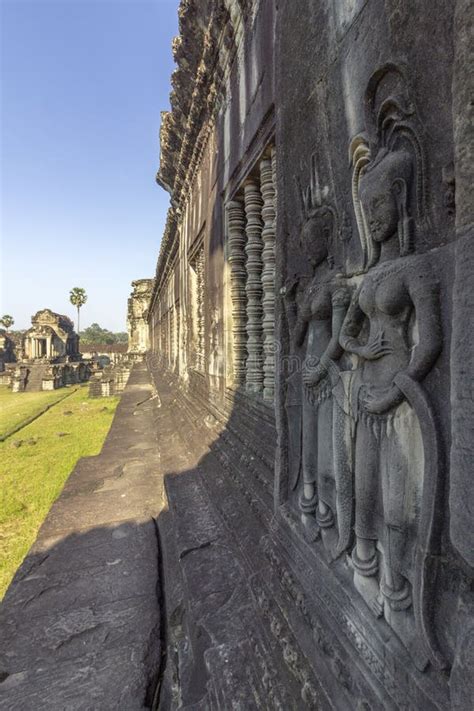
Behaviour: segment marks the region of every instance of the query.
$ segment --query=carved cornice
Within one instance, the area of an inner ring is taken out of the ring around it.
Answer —
[[[160,134],[161,149],[160,156],[160,166],[157,176],[157,182],[171,193],[173,205],[179,207],[182,203],[200,160],[209,132],[203,128],[209,126],[223,97],[225,69],[232,61],[236,49],[234,25],[229,8],[239,12],[241,17],[246,17],[253,0],[236,3],[236,0],[182,0],[178,13],[180,34],[173,42],[173,54],[177,66],[172,76],[172,91],[170,97],[171,111],[163,112]]]
[[[201,161],[213,127],[215,117],[225,97],[226,80],[238,47],[237,34],[251,15],[257,0],[181,0],[178,12],[180,35],[173,40],[172,51],[177,66],[171,78],[172,90],[170,97],[171,111],[162,112],[160,134],[160,166],[156,178],[157,182],[170,193],[172,206],[169,210],[157,265],[153,301],[168,276],[177,247],[177,227],[183,206]]]
[[[157,263],[154,283],[150,306],[150,313],[151,313],[157,296],[166,282],[173,266],[174,259],[178,247],[177,232],[178,223],[176,211],[172,206],[168,212],[167,219],[163,235]]]
[[[255,0],[182,0],[179,10],[179,36],[173,40],[173,54],[177,66],[172,76],[172,91],[170,97],[171,111],[162,113],[160,166],[157,176],[157,182],[171,193],[174,205],[180,205],[197,167],[207,136],[203,128],[210,124],[220,106],[225,94],[225,80],[236,52],[239,34],[255,4]]]

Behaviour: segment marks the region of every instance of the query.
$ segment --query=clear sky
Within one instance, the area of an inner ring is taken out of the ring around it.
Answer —
[[[125,330],[126,302],[133,279],[153,276],[169,198],[154,180],[158,166],[160,111],[169,107],[170,76],[174,68],[170,42],[177,33],[177,0],[0,0],[1,24],[1,285],[0,314],[8,313],[15,318],[15,328],[29,328],[31,315],[43,307],[75,317],[75,309],[68,303],[69,290],[75,286],[85,287],[89,298],[81,313],[81,328],[95,322],[114,331]]]

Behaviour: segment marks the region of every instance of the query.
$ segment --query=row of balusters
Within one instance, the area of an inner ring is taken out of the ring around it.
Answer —
[[[265,400],[273,400],[275,383],[275,247],[276,225],[276,155],[273,147],[260,161],[257,173],[245,180],[239,195],[226,205],[229,258],[231,269],[232,330],[233,340],[233,373],[234,385],[253,393],[262,393]]]

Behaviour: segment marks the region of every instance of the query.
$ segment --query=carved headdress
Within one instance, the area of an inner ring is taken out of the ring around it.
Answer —
[[[329,249],[335,237],[337,229],[337,213],[334,207],[328,199],[329,191],[328,186],[321,187],[316,157],[313,153],[311,160],[311,170],[309,183],[307,187],[303,188],[298,177],[295,178],[298,194],[300,199],[303,222],[318,218],[322,219],[326,219],[331,226],[331,230],[328,236],[328,247]]]
[[[315,216],[329,212],[335,216],[335,210],[328,200],[329,189],[327,185],[321,188],[317,162],[315,153],[311,158],[311,165],[310,180],[307,188],[303,188],[298,177],[296,178],[297,188],[300,197],[303,216],[306,219],[310,219]]]
[[[349,156],[352,167],[352,196],[364,259],[364,269],[370,268],[378,259],[378,252],[372,240],[360,198],[361,180],[372,171],[377,171],[384,187],[392,191],[399,214],[398,232],[401,256],[413,251],[415,235],[425,230],[426,221],[426,192],[425,161],[417,127],[414,106],[410,100],[405,75],[401,68],[393,64],[387,64],[375,72],[370,79],[365,96],[365,116],[366,132],[356,136],[350,143]]]

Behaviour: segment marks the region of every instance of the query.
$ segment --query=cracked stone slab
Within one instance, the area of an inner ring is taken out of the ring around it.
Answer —
[[[91,650],[103,651],[123,647],[125,642],[130,645],[140,641],[143,623],[147,622],[151,630],[156,623],[154,606],[157,599],[153,596],[134,597],[100,605],[94,601],[88,606],[58,611],[54,610],[32,620],[27,616],[11,615],[5,619],[2,628],[4,635],[2,643],[6,651],[0,658],[1,667],[7,667],[16,673],[35,667],[53,666],[71,659],[78,659]],[[29,649],[29,640],[33,636],[36,642],[34,649]]]
[[[150,707],[151,696],[148,690],[149,680],[148,673],[143,663],[143,646],[139,644],[102,652],[91,653],[78,659],[69,660],[54,667],[38,667],[10,675],[2,682],[0,701],[0,708],[10,711],[29,711],[34,709],[80,711],[92,711],[112,708],[127,711],[138,711]]]

